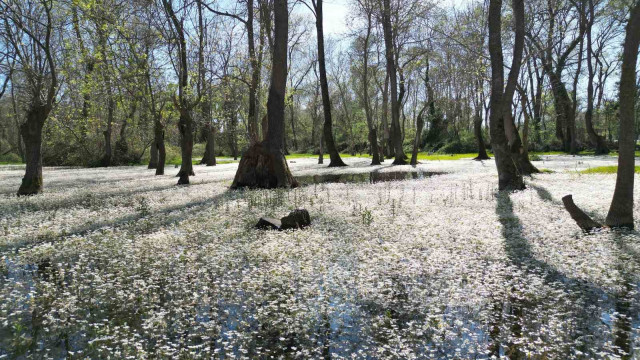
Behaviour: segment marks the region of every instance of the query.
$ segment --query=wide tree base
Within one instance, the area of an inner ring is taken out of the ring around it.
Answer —
[[[491,160],[491,156],[490,158],[487,154],[480,154],[474,158],[473,159],[473,160],[478,161]]]
[[[182,170],[175,176],[179,177],[179,179],[177,185],[186,185],[190,184],[189,176],[195,176],[195,174],[193,170],[192,170],[188,172]]]
[[[42,178],[35,178],[31,179],[23,178],[21,185],[17,193],[17,196],[28,196],[35,195],[41,193],[43,188],[42,183]]]
[[[338,163],[338,161],[330,161],[330,165],[329,163],[328,167],[345,167],[349,165],[345,164],[341,159]]]
[[[520,155],[520,171],[521,171],[523,175],[530,175],[540,173],[542,172],[534,166],[531,162],[528,157],[528,155]]]
[[[283,153],[271,150],[268,145],[268,142],[264,142],[252,145],[241,158],[231,189],[248,188],[261,188],[265,189],[280,188],[293,188],[299,186],[298,182],[293,178]]]
[[[392,163],[392,165],[406,165],[408,164],[405,158],[400,159],[396,158]]]
[[[328,167],[344,167],[348,166],[341,158],[339,155],[339,154],[332,156],[330,153],[330,162]]]

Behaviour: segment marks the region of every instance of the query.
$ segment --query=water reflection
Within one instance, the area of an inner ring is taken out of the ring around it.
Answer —
[[[425,179],[432,176],[446,174],[443,172],[411,171],[400,171],[388,172],[372,171],[374,172],[362,173],[325,174],[318,175],[300,176],[296,177],[297,181],[304,185],[327,183],[372,183],[396,181]]]

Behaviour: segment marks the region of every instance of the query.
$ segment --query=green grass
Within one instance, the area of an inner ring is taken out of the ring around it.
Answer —
[[[616,174],[618,169],[618,166],[602,166],[600,167],[595,167],[580,171],[581,174]],[[640,173],[640,166],[636,166],[635,169],[635,173]]]
[[[420,152],[418,155],[418,160],[429,160],[433,161],[442,160],[457,160],[470,158],[474,158],[479,154],[475,153],[449,154],[433,153],[431,154],[424,152]],[[494,155],[489,154],[490,157]]]
[[[289,160],[293,159],[310,158],[318,158],[318,154],[302,153],[294,153],[296,154],[291,154],[284,156]],[[369,158],[371,157],[366,154],[356,154],[355,156],[347,153],[342,153],[339,155],[343,158],[355,157],[360,158]],[[324,157],[325,158],[329,158],[329,154],[325,152]]]
[[[225,159],[227,158],[220,159],[216,158],[216,164],[219,165],[228,164],[236,162],[238,162],[232,159]],[[166,165],[176,165],[178,166],[182,164],[182,162],[180,158],[175,158],[168,161],[167,160]],[[200,163],[201,157],[196,158],[192,159],[192,164],[195,165],[199,165]]]
[[[12,162],[0,161],[0,165],[24,165],[24,163],[20,162]]]
[[[477,153],[457,154],[431,154],[424,152],[418,153],[418,160],[458,160],[468,158],[473,158],[477,156]],[[313,158],[317,158],[319,156],[316,154],[302,153],[292,154],[286,156],[287,159]],[[347,153],[342,153],[339,155],[343,158],[350,158],[354,157],[359,158],[372,158],[367,154],[356,154],[355,156]],[[326,154],[323,156],[328,159],[330,155]],[[412,154],[407,154],[408,157]]]

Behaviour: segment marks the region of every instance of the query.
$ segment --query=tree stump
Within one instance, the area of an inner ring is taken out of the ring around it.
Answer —
[[[259,219],[258,223],[254,226],[256,229],[267,230],[277,230],[281,231],[293,229],[303,229],[311,225],[311,220],[308,211],[304,209],[296,209],[284,217],[279,220],[274,218],[264,217]]]
[[[588,215],[575,205],[572,198],[572,195],[565,195],[562,199],[565,208],[569,213],[572,218],[577,224],[584,232],[591,232],[595,230],[603,228],[603,225],[595,221]]]

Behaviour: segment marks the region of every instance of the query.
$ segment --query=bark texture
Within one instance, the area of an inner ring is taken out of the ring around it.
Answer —
[[[42,192],[43,188],[42,165],[42,154],[41,150],[42,140],[42,131],[44,124],[49,112],[47,106],[38,105],[31,107],[27,114],[27,121],[20,126],[20,132],[24,142],[25,147],[26,169],[21,185],[18,191],[18,196],[27,195],[34,195]]]
[[[271,73],[271,82],[267,106],[267,119],[268,123],[267,138],[263,142],[252,145],[242,157],[231,188],[234,189],[247,187],[252,188],[264,188],[295,187],[299,185],[291,174],[283,152],[285,116],[285,104],[287,69],[288,12],[287,5],[287,0],[274,0],[274,19],[275,27],[273,53],[273,63]]]
[[[620,124],[618,170],[615,189],[612,202],[605,223],[611,227],[617,227],[634,228],[633,209],[633,199],[635,160],[634,152],[635,148],[635,107],[637,95],[636,80],[636,67],[640,42],[640,1],[636,0],[631,10],[630,17],[626,29],[626,35],[623,50],[620,86],[619,114]]]
[[[492,146],[497,167],[499,180],[499,190],[519,190],[524,189],[523,175],[519,157],[519,153],[522,149],[521,143],[511,115],[512,101],[515,90],[520,69],[524,44],[524,5],[523,0],[513,0],[512,4],[515,21],[515,37],[512,63],[506,87],[504,85],[504,67],[501,34],[501,16],[502,0],[491,0],[489,4],[488,20],[489,28],[489,48],[491,63],[490,127]]]
[[[331,111],[331,106],[329,94],[328,83],[326,72],[324,41],[323,30],[323,0],[315,0],[316,23],[318,50],[318,57],[319,73],[323,106],[324,120],[323,133],[324,139],[330,158],[330,162],[329,167],[338,167],[347,166],[341,158],[334,142]]]
[[[401,105],[398,96],[398,88],[397,69],[394,51],[393,34],[393,30],[391,20],[391,7],[390,0],[382,0],[383,9],[382,10],[382,21],[385,47],[386,67],[389,78],[389,82],[391,99],[391,113],[392,117],[391,128],[391,137],[393,145],[394,155],[393,165],[402,165],[406,164],[405,156],[402,144],[402,134],[399,120],[400,116]]]
[[[597,229],[602,228],[601,224],[593,220],[589,216],[576,206],[572,199],[572,195],[565,195],[562,199],[565,208],[569,213],[572,218],[578,225],[582,230],[586,232],[590,232]]]
[[[215,145],[215,130],[212,124],[208,124],[205,128],[206,134],[206,143],[205,152],[202,159],[201,158],[200,164],[206,164],[206,166],[216,166]]]

